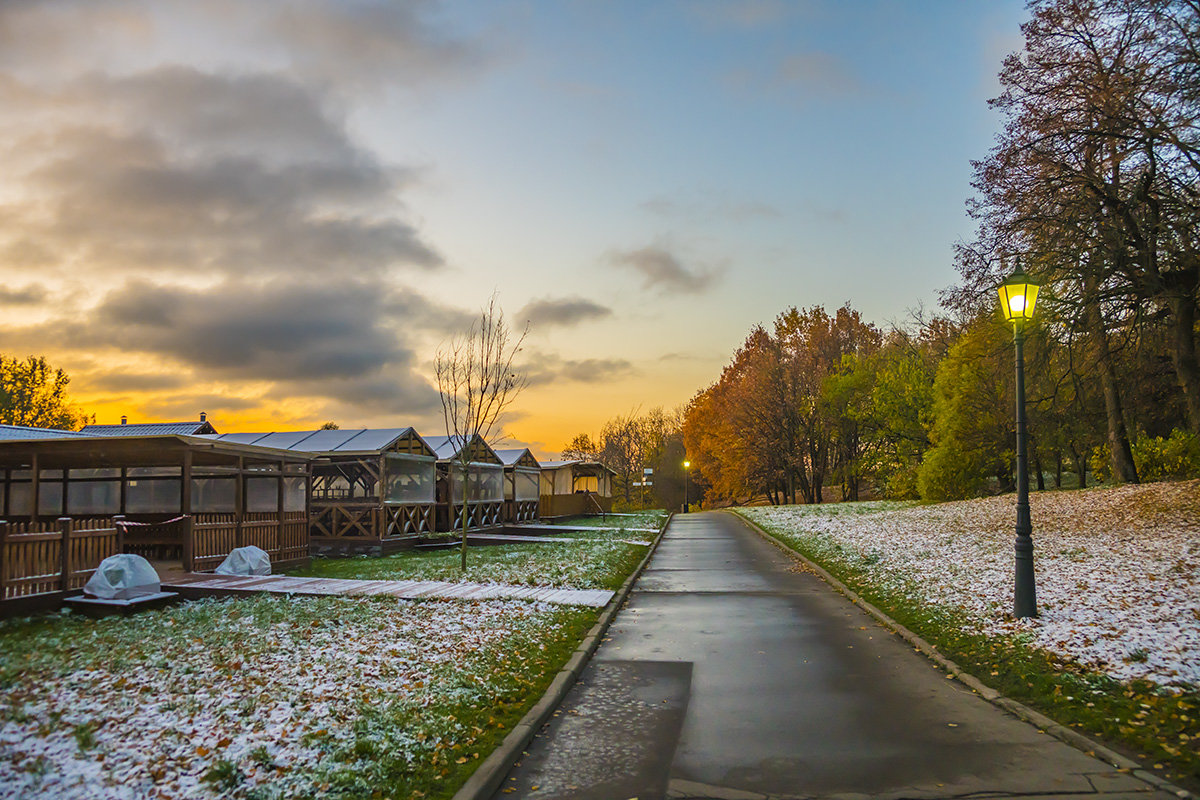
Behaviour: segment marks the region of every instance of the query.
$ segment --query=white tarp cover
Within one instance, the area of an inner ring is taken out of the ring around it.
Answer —
[[[126,599],[144,595],[161,592],[159,576],[153,567],[144,557],[133,554],[119,554],[105,558],[84,586],[84,594],[103,599]]]
[[[234,549],[214,572],[218,574],[227,575],[271,575],[270,559],[267,553],[257,546],[247,546]]]

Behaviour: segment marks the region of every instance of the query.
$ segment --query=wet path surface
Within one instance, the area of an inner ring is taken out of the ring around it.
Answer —
[[[942,672],[866,614],[731,515],[708,513],[675,517],[652,560],[583,676],[505,783],[497,798],[572,798],[939,797],[1170,797],[1152,792],[1147,785],[1040,732],[981,699]]]

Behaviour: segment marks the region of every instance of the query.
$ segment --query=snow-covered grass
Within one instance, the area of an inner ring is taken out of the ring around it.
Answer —
[[[307,568],[289,573],[294,575],[335,578],[432,580],[538,586],[569,589],[617,589],[646,553],[646,546],[623,541],[625,537],[614,531],[577,535],[573,532],[563,534],[564,539],[575,540],[549,543],[500,545],[468,548],[468,571],[461,571],[460,551],[456,548],[430,551],[406,551],[382,558],[360,557],[341,559],[317,559]],[[640,533],[635,535],[648,543],[653,534]]]
[[[987,635],[1025,633],[1029,642],[1123,681],[1142,678],[1167,687],[1200,685],[1200,480],[1066,492],[1032,493],[1031,500],[1040,619],[1033,625],[1012,618],[1014,499],[1012,495],[936,505],[860,504],[743,509],[743,514],[790,541],[804,540],[812,549],[920,602],[957,610],[963,626]]]
[[[1168,779],[1200,792],[1200,481],[1033,494],[1031,504],[1040,619],[1019,622],[1012,617],[1014,495],[935,505],[886,502],[738,509],[788,545],[825,567],[865,598],[920,635],[983,682],[1068,724],[1130,753]]]
[[[372,797],[449,796],[534,701],[594,619],[597,612],[516,601],[480,602],[260,597],[249,599],[199,602],[134,616],[96,621],[63,615],[0,623],[0,785],[5,798],[171,798]]]

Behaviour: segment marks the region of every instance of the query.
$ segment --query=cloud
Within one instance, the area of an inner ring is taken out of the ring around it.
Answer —
[[[48,296],[48,290],[43,286],[36,284],[31,284],[14,290],[6,287],[0,287],[0,305],[9,306],[25,306],[41,304]]]
[[[350,141],[343,125],[313,92],[281,76],[225,77],[169,66],[122,79],[88,77],[79,88],[81,106],[101,105],[100,120],[62,126],[53,135],[28,139],[16,147],[24,162],[34,166],[17,179],[34,200],[0,210],[0,244],[18,247],[65,272],[84,262],[93,271],[115,270],[186,274],[380,273],[400,267],[435,268],[442,259],[401,216],[397,195],[412,179],[412,174],[389,166]]]
[[[479,43],[453,37],[440,30],[432,16],[438,5],[428,0],[389,0],[385,2],[277,2],[278,14],[269,24],[269,29],[288,49],[293,68],[305,74],[356,88],[377,88],[391,84],[454,77],[477,68],[489,59]]]
[[[540,298],[531,301],[515,313],[515,319],[521,322],[528,321],[532,328],[543,326],[573,326],[589,320],[602,319],[614,314],[611,308],[582,297],[568,298]]]
[[[529,387],[560,382],[599,383],[626,377],[634,373],[634,368],[630,361],[622,359],[591,359],[571,360],[552,354],[539,353],[531,355],[530,360],[520,365],[521,372],[526,376]]]
[[[644,288],[657,289],[665,293],[678,292],[693,294],[700,293],[711,287],[719,277],[719,271],[712,269],[693,271],[684,266],[674,254],[659,246],[648,246],[636,250],[616,252],[609,255],[609,261],[618,266],[631,269],[642,276]]]
[[[2,331],[10,340],[47,342],[68,351],[91,353],[104,350],[153,356],[168,364],[187,365],[196,380],[216,380],[245,383],[267,382],[273,386],[271,397],[285,395],[347,400],[373,410],[429,411],[437,406],[437,392],[416,370],[418,361],[406,335],[413,333],[411,322],[387,312],[407,292],[393,289],[389,299],[374,282],[345,282],[331,285],[280,280],[264,284],[232,281],[201,289],[133,281],[108,293],[95,308],[76,319],[60,319],[30,328]],[[122,390],[120,375],[106,379],[93,372],[89,382]],[[163,387],[141,386],[143,390]]]
[[[94,374],[74,375],[72,385],[77,384],[85,390],[111,392],[141,392],[180,389],[188,383],[188,379],[183,375],[168,372],[152,373],[106,372],[101,368]]]

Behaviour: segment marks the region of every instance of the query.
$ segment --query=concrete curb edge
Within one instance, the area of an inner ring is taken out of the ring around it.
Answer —
[[[950,677],[965,685],[986,700],[1065,743],[1102,760],[1119,769],[1129,770],[1132,775],[1158,789],[1169,792],[1185,800],[1196,800],[1196,795],[1166,781],[1150,772],[1141,764],[1057,722],[1041,713],[990,688],[943,655],[932,645],[861,597],[848,586],[817,564],[793,549],[753,521],[736,512],[725,512],[730,513],[787,554],[803,563],[834,588],[947,672]]]
[[[525,748],[561,703],[588,663],[601,642],[608,628],[630,593],[634,584],[649,563],[675,513],[671,512],[660,528],[643,559],[625,581],[601,614],[597,621],[552,681],[544,694],[514,727],[453,796],[452,800],[487,800],[498,790],[509,772],[522,755]]]

